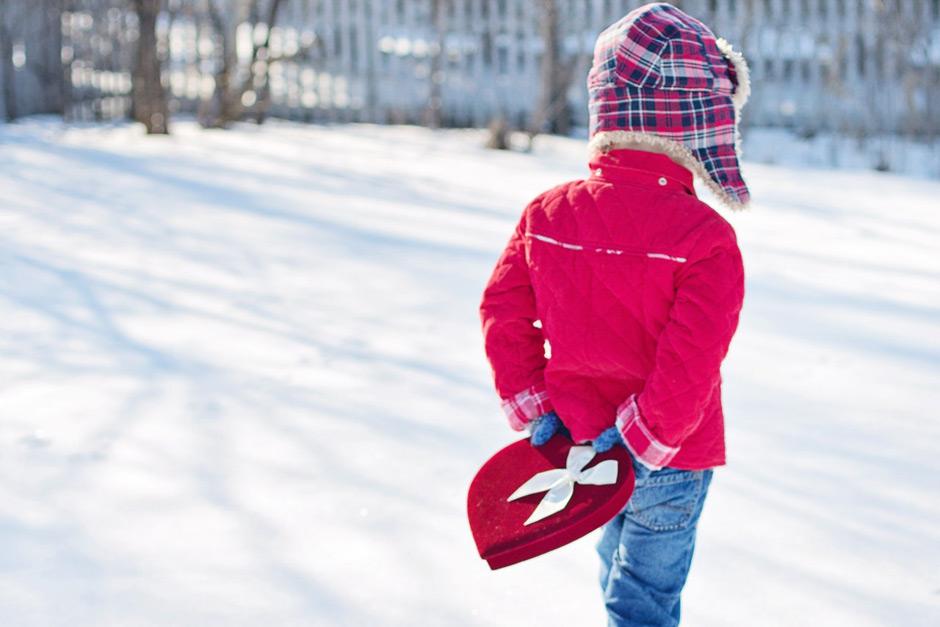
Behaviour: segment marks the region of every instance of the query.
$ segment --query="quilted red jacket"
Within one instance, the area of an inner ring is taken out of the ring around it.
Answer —
[[[725,464],[725,452],[720,367],[736,329],[744,295],[744,275],[741,255],[732,225],[695,195],[692,172],[662,154],[620,149],[592,157],[588,179],[568,182],[542,193],[526,207],[485,288],[480,305],[485,350],[493,371],[495,385],[512,428],[520,431],[533,419],[553,408],[579,444],[588,441],[616,423],[633,455],[652,468],[704,469]]]

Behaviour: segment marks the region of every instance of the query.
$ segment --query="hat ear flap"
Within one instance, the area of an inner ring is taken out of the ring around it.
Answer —
[[[735,85],[735,89],[732,96],[732,100],[736,110],[740,111],[746,103],[750,95],[750,83],[749,68],[743,54],[739,51],[733,50],[732,46],[728,41],[723,38],[717,38],[716,42],[719,49],[723,55],[730,63],[732,71],[732,81]]]

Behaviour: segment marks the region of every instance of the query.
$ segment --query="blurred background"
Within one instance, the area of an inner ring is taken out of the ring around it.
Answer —
[[[587,175],[585,82],[595,36],[640,2],[598,0],[0,0],[0,618],[3,627],[325,627],[584,626],[605,624],[593,533],[548,555],[494,572],[478,557],[466,520],[466,490],[482,462],[517,438],[499,408],[484,350],[478,312],[482,290],[525,205],[547,188]],[[751,66],[753,94],[743,113],[743,175],[754,199],[750,211],[728,212],[698,183],[697,194],[733,226],[745,261],[745,304],[721,375],[728,463],[716,469],[699,526],[692,571],[682,597],[683,624],[693,627],[936,627],[940,622],[940,155],[940,0],[683,0],[677,4],[743,51]]]
[[[307,122],[365,122],[493,129],[495,146],[506,141],[500,134],[511,128],[529,133],[583,134],[586,123],[586,77],[596,33],[640,2],[625,0],[4,0],[0,7],[0,83],[4,92],[0,110],[7,120],[36,113],[57,113],[70,120],[95,121],[135,118],[154,132],[165,132],[173,115],[192,115],[204,126],[224,127],[236,120],[262,122],[269,116]],[[685,0],[675,3],[745,52],[757,88],[743,115],[742,127],[788,131],[786,136],[744,132],[751,156],[766,161],[779,156],[779,143],[812,142],[814,161],[940,175],[936,143],[940,126],[940,0]]]

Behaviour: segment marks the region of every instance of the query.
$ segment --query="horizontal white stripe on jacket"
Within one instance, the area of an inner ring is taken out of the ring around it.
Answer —
[[[684,263],[688,260],[683,257],[674,256],[663,253],[635,251],[629,251],[622,249],[599,247],[593,247],[593,252],[620,255],[625,253],[634,254],[645,254],[648,258],[663,259],[680,263]],[[583,245],[563,242],[548,236],[536,233],[530,231],[525,234],[540,241],[562,247],[566,249],[582,251],[592,249]]]

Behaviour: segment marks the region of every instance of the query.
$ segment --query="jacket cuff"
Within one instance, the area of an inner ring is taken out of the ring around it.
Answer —
[[[616,425],[622,436],[627,447],[636,459],[652,470],[658,470],[667,465],[679,451],[679,447],[670,447],[655,438],[643,420],[634,394],[617,408]]]
[[[511,428],[516,431],[521,431],[525,430],[526,425],[540,416],[554,409],[544,385],[536,384],[508,398],[502,400],[501,406],[509,422]]]

